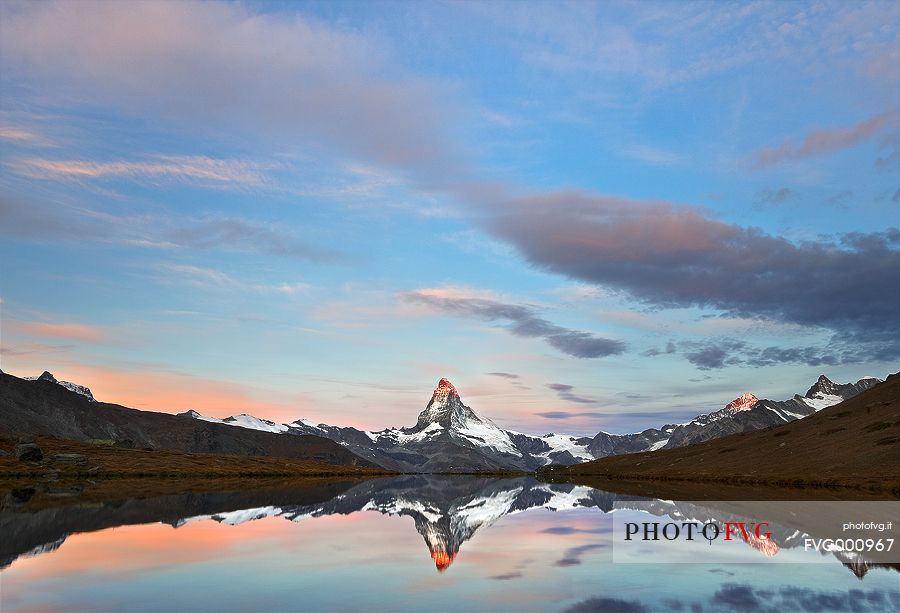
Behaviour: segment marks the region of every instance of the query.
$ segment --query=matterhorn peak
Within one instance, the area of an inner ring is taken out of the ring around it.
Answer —
[[[451,427],[451,424],[457,422],[472,411],[464,406],[457,390],[447,378],[441,378],[438,383],[425,410],[420,413],[417,423],[416,429],[420,429],[432,424],[438,424],[446,428]]]
[[[734,412],[748,410],[754,407],[758,403],[759,399],[752,393],[745,393],[740,396],[729,403],[724,409]]]
[[[460,398],[456,389],[450,381],[445,378],[441,378],[433,393],[432,402],[436,400],[446,401],[447,398],[455,396],[456,398]]]

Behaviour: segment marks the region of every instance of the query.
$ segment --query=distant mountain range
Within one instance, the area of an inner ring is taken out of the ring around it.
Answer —
[[[244,414],[223,419],[205,417],[192,410],[180,416],[284,434],[305,434],[321,436],[337,442],[358,455],[386,468],[406,472],[460,472],[494,470],[532,470],[550,464],[572,465],[608,456],[680,447],[740,432],[745,432],[789,422],[808,416],[823,408],[836,404],[880,383],[880,379],[868,376],[855,383],[836,384],[823,375],[803,394],[784,401],[761,400],[749,392],[741,395],[716,412],[699,415],[687,423],[666,425],[632,434],[612,434],[602,431],[593,437],[578,437],[561,434],[538,436],[503,429],[490,420],[479,416],[462,402],[457,389],[446,379],[441,379],[426,407],[419,415],[415,426],[408,428],[394,428],[373,432],[312,422],[302,419],[289,424],[280,424]]]
[[[694,444],[654,452],[611,456],[572,466],[549,466],[540,470],[546,478],[584,482],[608,479],[664,479],[674,481],[716,481],[737,484],[773,483],[799,486],[816,485],[856,487],[874,491],[886,491],[900,497],[900,373],[889,375],[886,381],[856,394],[861,385],[839,386],[821,378],[809,392],[811,404],[820,406],[843,394],[851,397],[808,416],[769,428],[748,430]],[[746,427],[756,425],[762,417],[782,414],[799,404],[793,400],[770,407],[768,401],[758,401],[751,409],[737,412],[733,421]]]
[[[870,376],[853,383],[835,384],[823,374],[805,393],[784,401],[760,400],[754,394],[744,393],[716,412],[699,415],[687,423],[666,425],[631,434],[611,434],[603,431],[590,438],[562,434],[532,435],[504,429],[463,404],[458,390],[446,379],[441,379],[413,427],[391,428],[375,432],[317,423],[302,419],[285,425],[245,414],[219,419],[190,410],[176,416],[132,410],[96,402],[88,387],[58,380],[46,371],[39,377],[26,381],[5,374],[2,378],[40,386],[40,393],[46,395],[49,383],[82,397],[79,412],[48,405],[45,398],[38,398],[39,404],[31,403],[31,414],[23,413],[18,425],[33,434],[47,434],[78,439],[109,439],[118,444],[170,448],[187,451],[304,456],[290,440],[298,436],[308,441],[326,439],[353,464],[361,457],[365,464],[374,464],[390,470],[426,473],[500,471],[530,471],[550,464],[573,465],[609,456],[681,447],[733,434],[791,422],[850,398],[882,381]],[[226,425],[267,435],[250,443]],[[342,455],[318,446],[331,462],[339,462]],[[20,410],[30,406],[24,397],[15,407]],[[202,433],[187,425],[203,422]],[[9,423],[5,429],[16,432],[16,423]],[[19,396],[30,388],[17,388]],[[93,409],[114,407],[116,411]],[[14,414],[4,410],[5,418]]]

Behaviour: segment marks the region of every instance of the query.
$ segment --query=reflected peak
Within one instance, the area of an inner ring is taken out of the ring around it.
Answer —
[[[452,564],[456,557],[457,553],[450,554],[444,551],[432,551],[431,556],[434,561],[437,570],[442,573]]]

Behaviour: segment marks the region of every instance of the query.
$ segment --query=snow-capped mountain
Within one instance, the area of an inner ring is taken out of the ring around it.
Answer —
[[[195,410],[189,410],[179,415],[214,423],[218,423],[268,432],[277,433],[288,432],[289,426],[282,424],[278,424],[272,421],[258,418],[247,414],[242,414],[222,419],[204,416]]]
[[[317,435],[334,440],[356,454],[386,468],[407,472],[464,472],[498,470],[532,470],[548,464],[575,464],[607,456],[679,447],[731,434],[753,430],[796,420],[849,398],[879,383],[879,379],[868,377],[855,383],[835,384],[823,375],[804,395],[783,401],[761,400],[751,393],[743,393],[718,411],[699,415],[685,424],[670,424],[636,433],[620,435],[601,432],[593,437],[577,437],[560,434],[537,436],[503,429],[490,420],[479,416],[462,402],[459,392],[447,378],[440,380],[424,410],[419,414],[415,426],[408,428],[392,428],[375,432],[315,423],[302,419],[289,424],[279,424],[244,414],[222,419],[206,417],[192,410],[181,416],[276,433]]]
[[[796,395],[791,399],[783,401],[761,400],[750,394],[746,394],[736,399],[722,410],[717,412],[699,416],[687,424],[680,425],[673,430],[664,448],[673,448],[692,444],[731,434],[775,426],[808,416],[820,410],[846,400],[882,381],[873,377],[866,377],[855,383],[836,384],[822,374],[815,384],[808,390],[804,396]]]
[[[22,377],[26,380],[34,380],[45,381],[59,385],[68,390],[86,397],[89,401],[94,402],[96,401],[91,391],[88,387],[66,381],[57,380],[52,374],[45,370],[39,377]]]
[[[478,416],[463,403],[457,390],[447,379],[441,379],[426,407],[419,415],[415,426],[408,428],[393,428],[375,432],[361,431],[354,428],[339,428],[323,424],[315,425],[302,419],[290,424],[290,433],[314,434],[336,440],[355,453],[391,469],[418,472],[465,472],[491,470],[530,470],[544,464],[518,448],[507,432],[489,420]]]

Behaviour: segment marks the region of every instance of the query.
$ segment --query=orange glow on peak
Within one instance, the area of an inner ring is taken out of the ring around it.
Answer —
[[[437,570],[442,573],[454,562],[457,553],[449,554],[443,551],[432,551],[431,556],[435,563]]]

